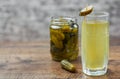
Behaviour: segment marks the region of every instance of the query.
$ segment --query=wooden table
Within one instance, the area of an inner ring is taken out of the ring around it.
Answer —
[[[80,54],[77,60],[72,62],[77,67],[78,73],[71,73],[62,69],[59,62],[54,62],[56,61],[51,60],[51,58],[49,50],[49,42],[39,41],[41,42],[35,42],[17,43],[11,43],[7,42],[3,43],[0,43],[0,79],[120,79],[120,46],[111,46],[110,49],[110,56],[109,60],[108,71],[106,75],[97,77],[91,77],[83,74],[81,68],[81,63]]]

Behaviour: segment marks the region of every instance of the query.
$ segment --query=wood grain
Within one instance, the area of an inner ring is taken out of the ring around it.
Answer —
[[[107,74],[103,76],[95,77],[88,76],[83,74],[81,69],[81,61],[80,54],[77,60],[72,62],[77,67],[78,73],[71,73],[62,69],[59,62],[54,62],[56,61],[51,60],[51,58],[49,50],[49,42],[27,42],[25,43],[1,43],[0,48],[0,79],[120,79],[120,46],[111,46],[110,49],[110,54],[109,61],[108,70]]]

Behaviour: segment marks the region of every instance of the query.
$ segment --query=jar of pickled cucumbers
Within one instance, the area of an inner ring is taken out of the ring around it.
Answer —
[[[78,38],[78,31],[79,25],[78,27],[77,20],[75,18],[65,17],[53,17],[51,18],[50,31],[50,49],[51,55],[53,60],[60,61],[64,59],[69,60],[69,61],[77,59],[79,53]]]

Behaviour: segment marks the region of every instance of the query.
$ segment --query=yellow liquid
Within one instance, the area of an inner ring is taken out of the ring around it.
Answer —
[[[86,68],[94,70],[95,69],[100,69],[104,68],[107,64],[108,57],[109,47],[109,41],[108,26],[108,22],[106,21],[84,21],[82,25],[82,53],[83,57],[82,58],[84,65]]]

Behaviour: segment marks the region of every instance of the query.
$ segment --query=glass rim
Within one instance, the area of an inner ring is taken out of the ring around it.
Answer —
[[[107,12],[99,11],[95,11],[90,14],[86,16],[88,17],[92,17],[90,18],[95,17],[99,17],[97,18],[102,17],[109,17],[109,13]]]

